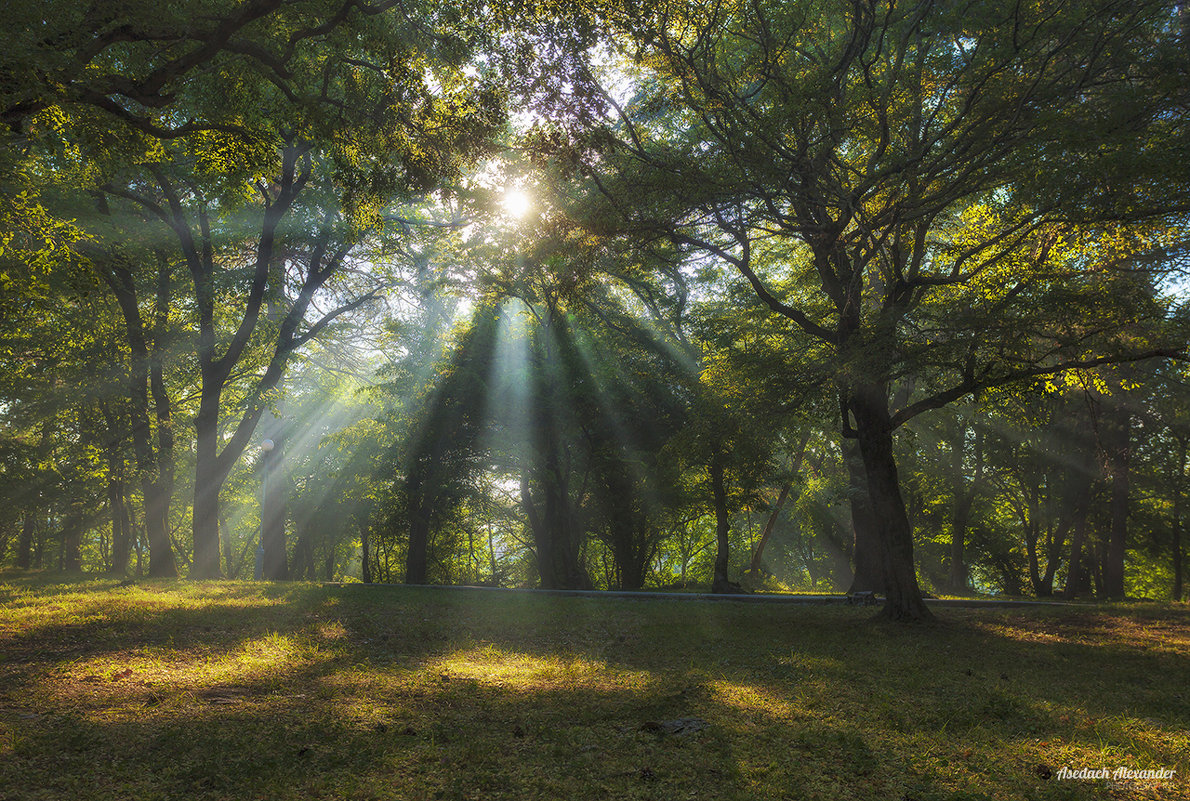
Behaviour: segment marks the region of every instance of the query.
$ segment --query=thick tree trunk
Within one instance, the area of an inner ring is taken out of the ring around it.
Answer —
[[[631,547],[614,554],[617,565],[619,577],[618,583],[621,590],[635,591],[643,588],[645,573],[645,566],[638,549]]]
[[[49,540],[50,536],[50,531],[48,527],[51,523],[47,521],[47,527],[43,528],[40,532],[35,532],[34,546],[33,550],[32,565],[33,569],[42,569],[45,564],[47,556],[47,550],[50,546]]]
[[[164,481],[154,482],[146,477],[142,482],[142,491],[144,498],[145,532],[149,550],[149,576],[157,578],[166,577],[175,577],[177,573],[177,565],[169,535],[169,506],[172,488],[166,486]]]
[[[169,538],[170,522],[170,509],[174,488],[175,465],[172,405],[165,386],[163,354],[166,346],[166,329],[172,295],[170,267],[167,259],[159,258],[158,282],[156,291],[153,347],[149,357],[149,384],[157,430],[157,440],[155,481],[141,481],[145,504],[146,536],[149,543],[151,576],[173,577],[177,575],[176,556]]]
[[[1103,592],[1106,597],[1119,599],[1125,596],[1124,573],[1129,493],[1130,485],[1131,416],[1127,408],[1121,403],[1113,410],[1107,456],[1111,482],[1110,510],[1111,514],[1109,536],[1103,559]]]
[[[1041,586],[1038,593],[1039,597],[1052,597],[1054,593],[1053,588],[1054,580],[1057,570],[1060,566],[1061,552],[1064,545],[1064,532],[1062,538],[1055,541],[1052,547],[1047,550],[1047,561],[1045,573],[1043,574]]]
[[[886,389],[869,385],[852,394],[848,405],[855,419],[855,433],[863,460],[881,553],[882,570],[887,600],[884,609],[885,616],[895,620],[930,620],[934,618],[924,602],[916,577],[913,553],[913,539],[901,491],[893,449],[893,437]]]
[[[1091,578],[1093,589],[1093,593],[1096,598],[1105,598],[1103,567],[1105,549],[1102,545],[1097,543],[1096,552],[1096,558],[1089,560],[1088,567],[1088,572]]]
[[[550,485],[545,502],[545,518],[548,536],[554,540],[553,554],[555,561],[553,572],[558,581],[559,588],[570,589],[591,589],[593,585],[589,576],[580,563],[581,550],[580,533],[576,526],[567,484],[558,479]],[[551,468],[552,473],[557,470],[556,465]]]
[[[406,562],[405,583],[419,585],[427,583],[428,552],[428,544],[431,513],[424,503],[413,509],[409,525],[409,537]]]
[[[520,493],[522,505],[534,544],[534,554],[536,558],[541,588],[546,589],[553,588],[557,582],[553,570],[554,561],[553,552],[553,542],[546,531],[545,526],[538,513],[536,504],[532,498],[527,477],[522,475]]]
[[[16,558],[16,566],[20,569],[29,569],[32,562],[34,534],[36,526],[36,517],[30,512],[26,512],[22,524],[21,532],[18,540]]]
[[[618,508],[610,510],[609,531],[609,539],[617,576],[614,586],[622,590],[639,590],[643,587],[648,556],[648,548],[644,540],[644,535],[634,523],[629,497],[624,497],[623,502]]]
[[[843,443],[844,458],[848,469],[849,483],[849,496],[853,536],[852,561],[853,577],[848,593],[872,592],[886,594],[881,556],[881,547],[877,532],[863,459],[855,439],[845,439]]]
[[[643,586],[651,551],[647,526],[648,522],[647,515],[641,511],[636,495],[637,489],[629,469],[624,465],[604,467],[603,484],[600,489],[601,505],[607,520],[607,526],[604,541],[610,551],[615,567],[616,578],[608,583],[609,587],[615,586],[622,590],[640,590]]]
[[[218,415],[219,407],[218,386],[212,387],[211,379],[204,375],[199,411],[195,419],[196,449],[195,482],[192,521],[194,556],[189,576],[192,579],[216,579],[222,577],[220,558],[218,522],[218,505],[220,492],[225,478],[218,464]]]

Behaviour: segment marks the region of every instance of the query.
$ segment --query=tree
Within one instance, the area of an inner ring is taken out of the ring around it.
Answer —
[[[125,394],[136,463],[144,503],[146,536],[149,546],[149,575],[155,577],[176,576],[177,570],[169,535],[170,504],[173,495],[175,466],[173,405],[166,381],[167,358],[171,340],[177,338],[169,319],[175,296],[175,263],[169,250],[144,245],[141,239],[152,221],[140,215],[130,220],[114,220],[105,195],[98,193],[98,209],[88,240],[79,244],[79,250],[116,301],[121,315],[124,340],[130,357]],[[113,505],[117,505],[118,492],[112,491]],[[114,423],[108,426],[113,432],[121,430]]]
[[[677,2],[619,9],[608,18],[623,40],[616,68],[634,72],[637,92],[625,105],[605,91],[602,100],[615,119],[601,134],[572,138],[593,185],[609,202],[599,222],[628,236],[666,237],[690,253],[730,264],[765,304],[829,350],[844,436],[856,440],[878,536],[888,616],[928,619],[914,573],[913,544],[893,451],[893,432],[912,418],[978,390],[1081,365],[1179,352],[1179,347],[1141,338],[1092,351],[1068,335],[1072,320],[1053,320],[1042,304],[1079,297],[1080,329],[1110,330],[1115,322],[1094,280],[1082,280],[1099,265],[1125,266],[1165,249],[1139,243],[1102,261],[1053,254],[1077,217],[1084,240],[1097,236],[1095,225],[1146,219],[1169,207],[1134,188],[1163,182],[1151,171],[1123,169],[1148,164],[1146,146],[1184,136],[1160,71],[1182,51],[1168,30],[1170,3],[1070,4],[1055,12],[993,2],[962,8],[929,3],[775,2],[705,6]],[[1065,191],[1072,184],[1106,199],[1091,205]],[[1052,165],[1082,164],[1062,175],[1060,192]],[[600,90],[581,93],[587,103]]]
[[[478,309],[469,327],[443,367],[440,379],[432,389],[399,465],[402,469],[399,479],[408,539],[405,584],[426,584],[431,528],[442,521],[461,504],[482,463],[478,439],[485,426],[487,395],[485,388],[491,374],[495,335],[500,324],[497,309],[485,306]]]
[[[220,488],[247,445],[293,354],[339,317],[374,297],[363,271],[347,271],[353,249],[369,229],[383,221],[377,211],[397,196],[408,199],[424,196],[481,150],[502,118],[495,94],[461,72],[466,51],[451,22],[431,17],[440,27],[418,34],[426,51],[446,48],[422,70],[410,70],[409,31],[391,20],[335,21],[319,33],[320,46],[312,50],[303,45],[287,80],[279,83],[218,69],[202,98],[217,89],[239,103],[228,104],[251,121],[250,130],[221,131],[203,123],[148,147],[131,169],[117,165],[100,189],[111,202],[124,201],[142,209],[171,232],[193,289],[196,335],[194,341],[202,388],[195,420],[197,455],[193,522],[195,555],[192,577],[220,575],[217,504]],[[225,396],[234,380],[239,410],[226,442],[220,436],[227,407]],[[159,115],[191,114],[200,120],[207,105],[171,105]],[[262,361],[246,382],[243,375],[249,352]],[[331,301],[324,310],[316,297]]]
[[[49,2],[15,2],[8,7],[7,45],[0,59],[0,70],[7,78],[0,93],[0,119],[10,141],[28,134],[29,119],[51,109],[83,110],[110,125],[124,126],[167,141],[205,130],[255,134],[237,115],[242,110],[226,104],[226,96],[211,89],[210,76],[229,69],[249,72],[291,97],[308,96],[301,83],[302,63],[336,28],[381,15],[398,5],[394,0],[363,2],[356,0],[253,0],[243,3],[215,0],[172,6],[137,0],[118,0],[88,7],[66,0]]]

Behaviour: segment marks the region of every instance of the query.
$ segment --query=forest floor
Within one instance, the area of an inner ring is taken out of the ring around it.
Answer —
[[[0,799],[690,799],[875,799],[890,801],[1190,798],[1190,606],[1165,604],[938,610],[939,624],[912,627],[873,621],[873,608],[583,598],[301,584],[150,582],[118,587],[116,580],[67,580],[0,574]],[[1063,769],[1177,771],[1171,778],[1064,778]]]

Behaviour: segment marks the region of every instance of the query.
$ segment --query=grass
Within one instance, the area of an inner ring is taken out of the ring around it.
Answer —
[[[971,799],[1185,799],[1190,795],[1190,608],[1170,605],[942,611],[943,623],[923,628],[873,623],[871,609],[477,594],[425,589],[234,583],[59,581],[11,575],[0,577],[0,799],[716,799],[866,799],[928,801]],[[1163,781],[1062,780],[1051,774],[1062,768],[1176,769]]]

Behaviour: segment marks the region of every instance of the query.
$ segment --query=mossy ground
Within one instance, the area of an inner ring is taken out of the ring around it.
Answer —
[[[715,799],[916,799],[1185,799],[1190,789],[1190,608],[1174,605],[939,611],[940,624],[918,628],[873,622],[870,608],[571,598],[407,588],[330,587],[302,584],[143,582],[122,588],[113,580],[58,580],[9,574],[0,578],[0,799]],[[1134,782],[1061,780],[1054,774],[1062,767],[1176,769],[1173,780]],[[700,722],[681,734],[668,733],[666,723],[689,717]]]

